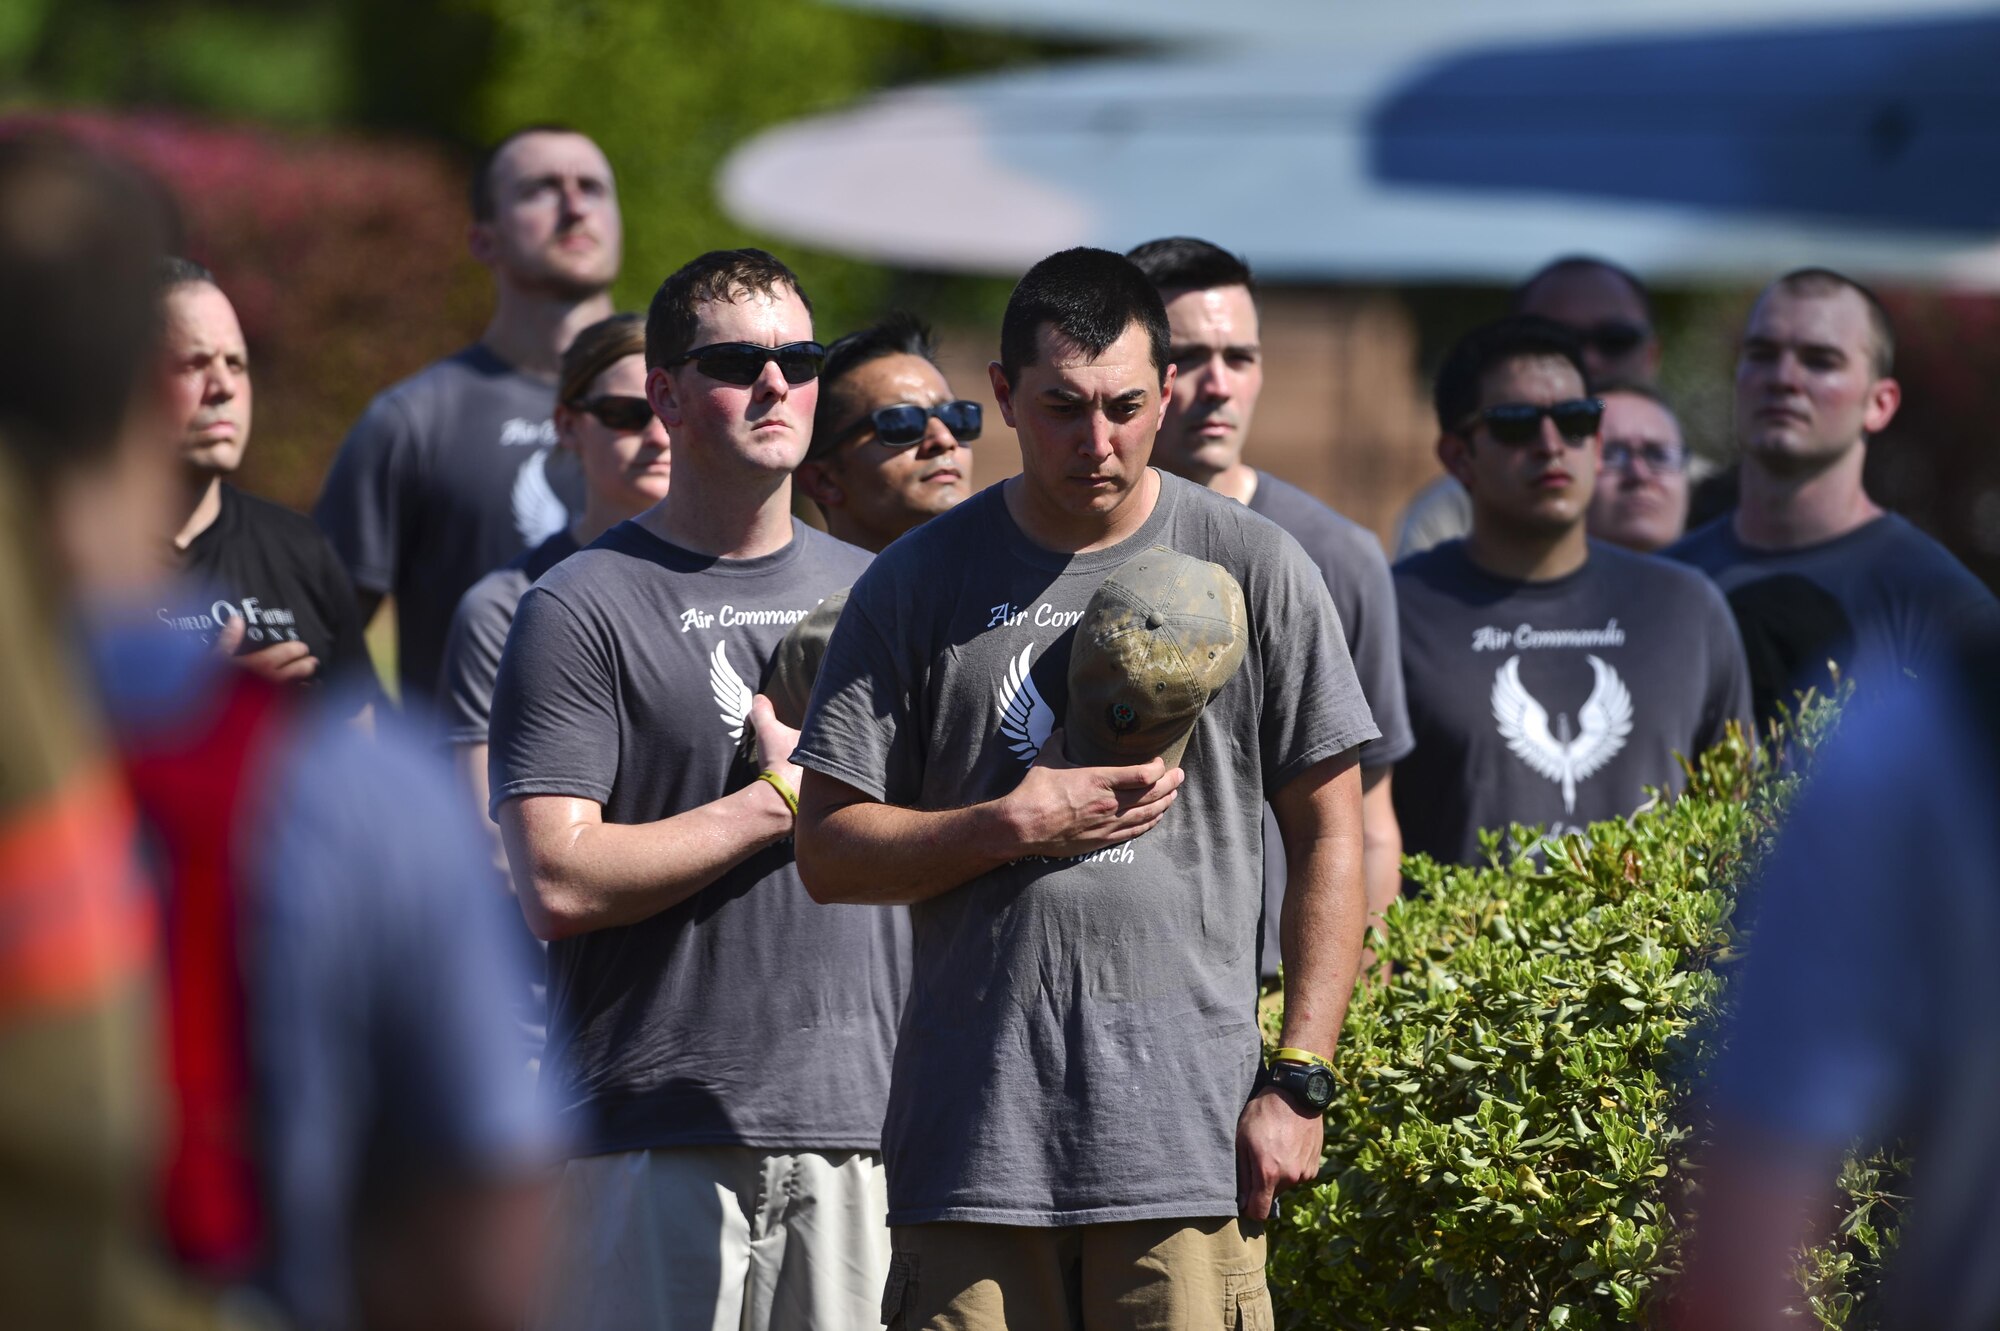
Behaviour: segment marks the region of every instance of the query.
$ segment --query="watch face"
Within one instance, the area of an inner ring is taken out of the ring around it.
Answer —
[[[1307,1074],[1305,1080],[1305,1096],[1315,1108],[1324,1108],[1332,1101],[1334,1089],[1333,1078],[1325,1068],[1314,1067]]]

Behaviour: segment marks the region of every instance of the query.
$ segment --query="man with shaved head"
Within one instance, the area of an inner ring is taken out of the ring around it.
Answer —
[[[449,626],[459,599],[474,581],[562,529],[581,506],[581,484],[557,462],[552,414],[561,354],[577,332],[613,313],[607,290],[619,272],[623,227],[610,164],[587,136],[562,126],[539,125],[516,130],[483,155],[472,174],[469,243],[472,256],[492,272],[497,295],[493,316],[477,342],[378,395],[343,443],[313,514],[352,573],[367,618],[386,595],[395,599],[398,672],[406,695],[428,699],[436,686]]]
[[[1785,274],[1765,289],[1752,311],[1737,360],[1734,422],[1743,463],[1739,507],[1692,534],[1668,553],[1707,572],[1727,594],[1746,643],[1758,716],[1769,717],[1801,687],[1832,685],[1828,663],[1859,678],[1932,673],[1966,631],[2000,621],[2000,607],[1989,590],[1937,542],[1874,501],[1862,486],[1868,440],[1888,426],[1900,405],[1893,330],[1881,300],[1863,284],[1829,269],[1807,268]]]

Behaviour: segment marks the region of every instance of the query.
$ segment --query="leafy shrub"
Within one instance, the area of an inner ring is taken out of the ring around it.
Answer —
[[[1393,906],[1374,947],[1397,968],[1390,982],[1356,994],[1338,1050],[1341,1093],[1329,1111],[1322,1182],[1292,1195],[1274,1235],[1271,1279],[1285,1325],[1322,1328],[1583,1328],[1638,1321],[1675,1270],[1685,1168],[1698,1136],[1692,1093],[1713,1045],[1736,943],[1737,889],[1755,866],[1833,716],[1830,706],[1810,703],[1797,724],[1787,764],[1775,766],[1738,732],[1690,769],[1687,792],[1632,817],[1547,844],[1543,855],[1502,855],[1499,837],[1488,838],[1489,865],[1467,869],[1411,860],[1420,893]],[[1837,1238],[1804,1258],[1800,1307],[1827,1327],[1857,1327],[1879,1267],[1895,1171],[1881,1161],[1849,1163],[1841,1178],[1850,1213]],[[1515,828],[1513,845],[1533,844],[1533,833]]]

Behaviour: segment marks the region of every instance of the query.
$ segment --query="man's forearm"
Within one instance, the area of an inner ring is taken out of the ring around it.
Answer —
[[[798,840],[798,869],[811,897],[824,904],[909,904],[942,894],[1010,861],[1000,849],[998,802],[952,810],[923,811],[863,800],[823,809],[814,800],[815,777],[808,772]]]
[[[587,800],[542,796],[511,800],[501,807],[500,823],[517,892],[530,927],[541,939],[552,940],[642,921],[694,895],[753,854],[784,839],[793,831],[790,811],[776,791],[761,780],[713,802],[653,823],[626,825],[603,823],[600,806]]]
[[[1282,1043],[1330,1056],[1336,1044],[1358,971],[1369,906],[1363,875],[1363,842],[1360,773],[1348,757],[1345,767],[1323,765],[1301,777],[1275,800],[1289,867],[1287,889],[1280,919],[1280,945],[1286,979]]]

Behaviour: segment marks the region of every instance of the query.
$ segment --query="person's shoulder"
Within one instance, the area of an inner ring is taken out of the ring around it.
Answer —
[[[1960,591],[1976,587],[1984,592],[1985,584],[1943,544],[1901,515],[1889,512],[1865,529],[1874,535],[1878,550],[1890,552],[1887,558],[1880,561],[1881,566],[1912,585],[1943,591]]]
[[[1405,584],[1428,586],[1457,579],[1469,569],[1469,562],[1464,553],[1464,540],[1455,538],[1425,548],[1398,560],[1390,567],[1398,586]]]
[[[1732,559],[1736,546],[1733,535],[1733,511],[1722,514],[1685,535],[1661,552],[1662,556],[1671,561],[1710,571],[1726,564]]]
[[[1261,472],[1251,508],[1280,525],[1313,554],[1322,547],[1342,558],[1360,557],[1387,563],[1377,535],[1308,492],[1266,472]]]
[[[1592,538],[1588,544],[1588,561],[1597,576],[1616,581],[1620,586],[1633,589],[1635,594],[1651,597],[1691,597],[1705,602],[1720,595],[1713,582],[1700,570],[1662,554],[1643,553]]]
[[[238,518],[245,530],[266,537],[278,537],[290,542],[304,543],[316,549],[325,543],[325,538],[310,517],[278,502],[248,492],[224,482],[228,499],[237,509]]]
[[[955,567],[968,559],[998,556],[993,527],[995,505],[1004,507],[1004,482],[996,482],[897,538],[873,558],[866,571],[867,582],[878,585],[912,577],[935,579],[940,566]]]
[[[1207,539],[1217,549],[1204,557],[1213,559],[1240,543],[1249,548],[1296,547],[1298,543],[1282,525],[1238,501],[1163,470],[1157,470],[1162,487],[1159,502],[1173,504],[1173,520],[1180,541]]]
[[[510,620],[519,601],[532,584],[525,568],[516,561],[487,573],[473,583],[462,596],[454,617],[465,622],[490,622],[498,615]]]
[[[851,585],[870,565],[876,557],[871,552],[843,541],[800,520],[794,518],[794,538],[801,542],[801,556],[813,566],[844,585]]]

